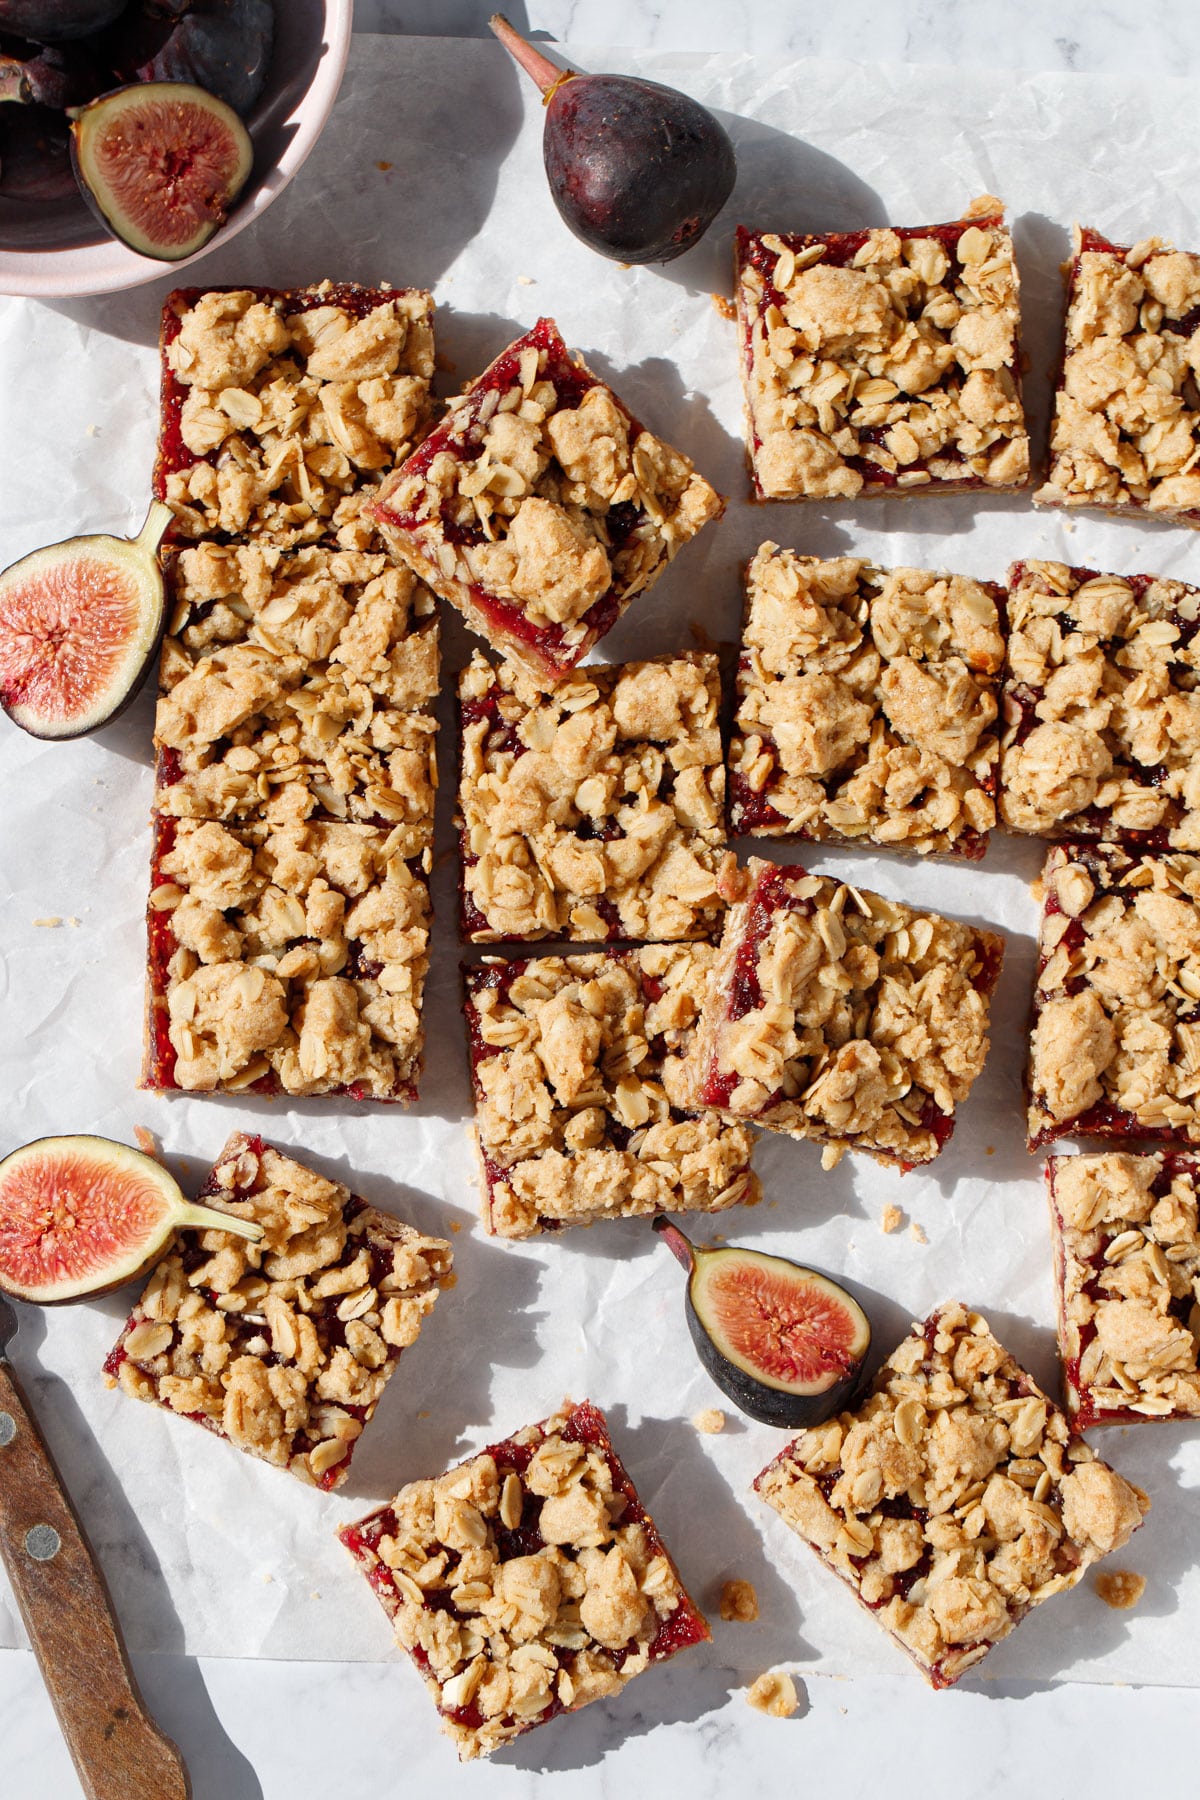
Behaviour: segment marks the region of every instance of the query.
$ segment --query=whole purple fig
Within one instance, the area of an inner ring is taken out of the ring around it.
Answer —
[[[502,15],[494,14],[490,28],[542,91],[546,113],[543,143],[545,169],[555,204],[569,229],[597,252],[626,264],[672,260],[699,240],[731,193],[737,173],[731,139],[710,112],[689,96],[662,84],[628,76],[584,74],[555,66],[517,33]]]

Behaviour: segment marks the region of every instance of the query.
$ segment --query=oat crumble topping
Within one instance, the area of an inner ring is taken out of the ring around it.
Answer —
[[[1067,268],[1068,296],[1063,367],[1055,403],[1048,480],[1034,494],[1035,505],[1097,507],[1109,511],[1150,511],[1194,528],[1200,523],[1200,398],[1195,387],[1198,349],[1195,330],[1200,314],[1200,255],[1180,252],[1156,237],[1129,247],[1115,246],[1091,229],[1076,226],[1074,258]]]
[[[573,672],[546,695],[532,690],[510,664],[494,665],[478,652],[460,678],[461,760],[458,819],[463,861],[463,931],[468,940],[649,938],[663,940],[709,936],[725,910],[717,880],[732,856],[725,850],[723,761],[719,726],[720,684],[717,656],[694,653]]]
[[[695,1414],[692,1422],[695,1429],[702,1434],[711,1435],[718,1434],[724,1430],[726,1423],[726,1414],[718,1408],[705,1408]]]
[[[727,890],[733,902],[685,1076],[692,1103],[721,1109],[726,1116],[823,1143],[835,1157],[843,1149],[859,1149],[885,1162],[924,1163],[936,1156],[953,1130],[955,1108],[967,1095],[986,1057],[988,1008],[1004,949],[1001,937],[805,871],[751,859]]]
[[[738,702],[730,751],[730,825],[735,833],[872,843],[916,853],[982,856],[996,818],[997,688],[1005,650],[997,604],[1002,589],[964,577],[904,568],[885,571],[856,558],[821,559],[796,554],[767,541],[747,569],[745,619],[737,679]]]
[[[566,1403],[557,1414],[434,1479],[411,1482],[389,1504],[339,1532],[392,1621],[398,1641],[413,1659],[463,1760],[490,1753],[528,1729],[618,1691],[649,1666],[710,1635],[611,1444],[605,1420],[595,1406]]]
[[[1197,1223],[1197,1158],[1184,1154],[1111,1153],[1047,1158],[1046,1171],[1058,1279],[1059,1337],[1068,1409],[1077,1427],[1200,1415],[1200,1227]]]
[[[742,1579],[732,1579],[724,1582],[721,1588],[719,1608],[721,1619],[726,1622],[756,1622],[759,1616],[757,1593],[752,1583]]]
[[[864,1404],[800,1435],[757,1479],[756,1489],[869,1608],[935,1687],[949,1687],[1013,1629],[1031,1608],[1078,1583],[1088,1566],[1124,1545],[1150,1508],[1148,1497],[1105,1465],[994,1337],[982,1316],[950,1302],[913,1330],[886,1362]]]
[[[216,1229],[183,1239],[157,1266],[105,1366],[112,1386],[200,1423],[238,1448],[323,1489],[338,1487],[347,1477],[353,1449],[404,1349],[415,1341],[451,1272],[452,1247],[374,1208],[258,1139],[237,1132],[229,1139],[202,1192],[205,1203],[265,1227],[258,1244]]]
[[[771,1670],[759,1675],[746,1692],[747,1703],[756,1710],[773,1717],[788,1718],[794,1715],[799,1705],[799,1699],[794,1681],[785,1671]]]
[[[753,233],[738,227],[735,266],[737,308],[744,340],[743,370],[754,493],[760,499],[852,498],[858,495],[961,487],[1020,488],[1029,478],[1029,445],[1020,395],[1018,273],[1001,203],[987,195],[961,221],[948,225],[813,236]]]
[[[1143,1596],[1146,1586],[1146,1578],[1132,1571],[1122,1570],[1099,1573],[1095,1579],[1096,1592],[1106,1605],[1116,1610],[1127,1610],[1137,1605]]]
[[[688,1113],[682,1091],[682,1067],[716,957],[711,946],[688,945],[506,962],[494,960],[464,969],[486,1228],[497,1236],[522,1237],[569,1224],[674,1211],[712,1212],[757,1201],[761,1188],[749,1165],[753,1138],[745,1125],[708,1112]]]
[[[1184,854],[1140,857],[1111,845],[1054,847],[1047,856],[1029,1073],[1028,1144],[1035,1149],[1070,1131],[1103,1138],[1160,1137],[1200,1141],[1200,858]]]

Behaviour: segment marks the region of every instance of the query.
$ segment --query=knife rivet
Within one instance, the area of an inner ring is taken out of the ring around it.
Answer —
[[[8,1444],[16,1437],[16,1424],[12,1416],[6,1412],[0,1411],[0,1447]]]
[[[61,1548],[61,1537],[51,1525],[39,1524],[28,1530],[24,1542],[25,1548],[30,1557],[40,1562],[52,1560]]]

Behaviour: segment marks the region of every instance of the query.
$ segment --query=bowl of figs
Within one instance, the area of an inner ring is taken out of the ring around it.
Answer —
[[[353,0],[0,0],[0,293],[42,297],[100,294],[146,283],[226,242],[265,210],[303,164],[332,110],[349,51]]]

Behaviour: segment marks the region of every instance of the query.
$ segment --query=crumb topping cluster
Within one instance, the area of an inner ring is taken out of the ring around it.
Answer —
[[[1094,849],[1063,846],[1052,849],[1047,860],[1029,1076],[1029,1141],[1034,1148],[1074,1129],[1100,1137],[1166,1136],[1200,1140],[1200,858],[1182,854],[1141,857],[1104,844]]]
[[[1010,573],[1008,659],[1001,772],[1004,822],[1012,829],[1045,836],[1133,840],[1151,848],[1200,850],[1200,695],[1198,691],[1200,590],[1165,577],[1104,575],[1052,561],[1016,563]]]
[[[717,954],[704,944],[479,965],[465,970],[476,1107],[476,1131],[484,1177],[486,1226],[497,1235],[520,1237],[569,1224],[671,1211],[713,1211],[759,1199],[759,1183],[749,1167],[752,1144],[749,1128],[710,1112],[688,1115],[681,1071]]]
[[[827,1167],[848,1147],[911,1165],[933,1159],[951,1133],[955,1107],[968,1093],[986,1057],[989,997],[998,977],[1003,944],[998,936],[827,878],[751,859],[730,892],[734,900],[687,1071],[687,1088],[696,1103],[719,1107],[731,1116],[826,1144]]]
[[[736,832],[876,843],[920,853],[982,854],[995,814],[997,680],[1005,655],[995,588],[964,577],[903,568],[885,572],[859,559],[803,557],[767,541],[747,569],[745,620],[737,680],[738,703],[730,752],[731,828]]]
[[[159,462],[162,494],[175,511],[178,536],[251,535],[290,545],[333,534],[349,547],[366,548],[371,532],[358,517],[364,491],[415,447],[428,427],[434,358],[431,296],[420,290],[374,291],[326,284],[293,293],[249,290],[181,291],[167,305],[178,328],[165,345],[166,373],[178,390],[178,445]]]
[[[1200,1414],[1200,1229],[1197,1222],[1197,1161],[1188,1155],[1111,1153],[1048,1158],[1046,1169],[1060,1280],[1060,1344],[1070,1410],[1079,1428],[1158,1417],[1191,1417]]]
[[[716,656],[697,653],[573,672],[545,695],[532,690],[510,663],[495,665],[477,653],[459,680],[462,738],[459,814],[463,859],[464,934],[478,942],[553,937],[582,940],[612,937],[675,939],[709,935],[724,911],[717,880],[726,862],[719,670]]]
[[[1081,1438],[1072,1436],[1066,1418],[996,1340],[982,1317],[957,1303],[940,1308],[892,1353],[864,1404],[800,1435],[757,1479],[757,1491],[854,1591],[937,1687],[951,1686],[1034,1607],[1076,1584],[1090,1565],[1125,1544],[1150,1507],[1147,1497],[1104,1464]]]
[[[409,1483],[386,1508],[341,1531],[342,1541],[358,1559],[393,1622],[397,1639],[417,1665],[463,1761],[488,1753],[553,1716],[617,1692],[650,1665],[709,1635],[637,1493],[612,1449],[604,1419],[594,1407],[565,1404],[556,1415],[436,1478]]]
[[[858,494],[933,486],[1020,487],[1029,474],[1029,444],[1020,397],[1018,272],[1000,204],[989,196],[976,203],[979,214],[952,225],[813,236],[737,232],[736,300],[745,340],[744,372],[754,484],[760,499],[852,498]]]
[[[1070,269],[1064,361],[1051,432],[1051,460],[1047,482],[1034,493],[1035,504],[1158,512],[1194,526],[1200,518],[1200,402],[1195,384],[1200,348],[1194,335],[1200,306],[1200,256],[1182,252],[1154,237],[1128,248],[1115,246],[1093,231],[1077,227],[1075,257]]]
[[[354,1443],[371,1416],[402,1349],[414,1342],[452,1267],[451,1246],[351,1197],[351,1192],[256,1140],[234,1133],[209,1178],[204,1202],[265,1228],[257,1244],[221,1230],[202,1231],[160,1261],[105,1367],[124,1392],[198,1421],[243,1450],[324,1489],[339,1486],[347,1476]]]

